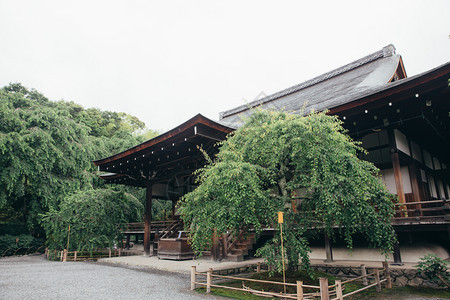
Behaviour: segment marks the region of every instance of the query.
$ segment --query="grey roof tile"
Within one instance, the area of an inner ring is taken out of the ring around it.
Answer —
[[[307,113],[313,110],[320,111],[341,105],[354,100],[356,96],[365,93],[370,90],[386,85],[392,78],[400,62],[400,55],[395,54],[395,47],[392,45],[388,45],[381,50],[348,64],[307,81],[260,99],[224,112],[220,112],[220,123],[236,128],[243,124],[243,118],[251,114],[251,108],[259,106],[266,109],[282,110],[297,113]]]

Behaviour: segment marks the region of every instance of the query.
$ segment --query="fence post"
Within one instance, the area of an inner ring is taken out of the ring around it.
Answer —
[[[69,250],[65,249],[63,251],[63,262],[66,262],[68,257],[68,251]]]
[[[336,288],[336,298],[340,300],[343,300],[342,287],[341,280],[335,280]]]
[[[196,274],[196,266],[191,266],[191,286],[190,290],[195,290]]]
[[[210,293],[211,291],[212,274],[212,269],[210,268],[207,272],[207,286],[206,293]]]
[[[385,261],[383,263],[384,270],[385,272],[385,276],[387,280],[386,281],[386,288],[392,288],[392,283],[391,279],[390,272],[389,264]]]
[[[74,254],[74,261],[77,261],[77,251],[75,251]]]
[[[60,254],[60,262],[64,261],[63,260],[63,251],[61,251]]]
[[[109,258],[111,258],[111,249],[109,247],[108,251],[109,255]]]
[[[381,291],[381,286],[380,279],[379,270],[377,267],[375,270],[375,277],[377,285],[376,286],[376,291],[379,292]]]
[[[47,260],[49,257],[49,253],[48,248],[45,248],[45,253]]]
[[[257,273],[260,273],[261,271],[261,263],[259,262],[257,262]]]
[[[121,257],[121,248],[119,248],[118,251],[118,256]]]
[[[321,300],[329,300],[329,294],[328,283],[328,279],[326,278],[321,278],[323,277],[319,278],[320,284],[320,290]]]
[[[361,266],[361,276],[366,276],[367,274],[366,267],[363,263]],[[368,285],[368,281],[367,277],[364,277],[362,281],[363,281],[363,285],[366,286]]]
[[[297,281],[297,300],[303,300],[303,281]]]

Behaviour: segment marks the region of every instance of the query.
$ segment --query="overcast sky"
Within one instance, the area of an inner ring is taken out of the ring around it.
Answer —
[[[268,95],[304,81],[377,51],[392,42],[403,57],[408,77],[450,61],[450,0],[402,1],[230,1],[162,1],[111,1],[44,1],[0,0],[0,87],[18,81],[27,87],[36,89],[52,100],[63,100],[73,101],[87,108],[92,107],[135,115],[153,129],[166,131],[199,113],[217,121],[220,112],[251,101],[262,91]]]

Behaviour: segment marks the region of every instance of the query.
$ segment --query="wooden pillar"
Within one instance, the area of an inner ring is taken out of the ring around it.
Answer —
[[[396,145],[396,140],[394,130],[393,128],[389,128],[388,133],[389,142],[391,155],[391,159],[392,163],[394,176],[396,187],[396,192],[398,197],[399,203],[405,203],[406,201],[403,186],[400,164],[397,146]],[[399,210],[401,210],[405,208],[404,206],[398,206]],[[402,217],[406,216],[405,215],[404,213],[400,213],[401,218]]]
[[[206,292],[208,295],[211,291],[212,277],[212,269],[210,268],[207,272],[207,285]]]
[[[385,271],[386,284],[386,288],[392,288],[392,280],[391,280],[389,264],[385,261],[383,263],[384,273]]]
[[[226,234],[222,234],[222,258],[226,258],[227,256],[227,246],[228,248],[227,240],[227,236]]]
[[[301,300],[305,299],[303,297],[303,281],[297,281],[297,300]]]
[[[343,300],[342,284],[341,280],[336,280],[335,282],[336,286],[335,288],[336,294],[336,298],[340,300]]]
[[[171,212],[172,216],[172,220],[175,220],[175,213],[176,201],[173,201],[172,199],[172,210]]]
[[[321,300],[329,300],[328,278],[321,278],[323,277],[319,278],[320,286],[320,292]]]
[[[333,258],[332,251],[331,243],[327,234],[325,232],[324,235],[325,246],[326,254],[326,260],[323,262],[333,262]]]
[[[213,243],[211,251],[211,255],[213,260],[216,261],[220,258],[218,256],[219,252],[219,247],[218,242],[219,242],[217,234],[217,229],[214,229],[213,236]]]
[[[126,234],[126,249],[129,250],[130,248],[130,234]]]
[[[146,191],[145,213],[144,228],[144,252],[146,256],[150,256],[151,232],[151,225],[152,217],[151,213],[152,209],[152,186],[151,184],[147,184]]]
[[[395,180],[397,196],[398,196],[399,202],[403,204],[406,203],[404,191],[400,165],[398,152],[395,152],[391,154],[391,156],[393,167],[394,176]],[[403,210],[407,207],[403,206],[399,206],[400,210]],[[402,212],[401,211],[400,216],[404,217],[406,213]]]
[[[155,232],[153,244],[153,256],[157,256],[159,243],[159,236],[158,232]]]
[[[414,202],[420,202],[422,198],[421,194],[422,195],[420,187],[420,181],[418,177],[416,165],[414,163],[410,163],[409,167],[409,172],[411,181],[411,185],[414,199]],[[421,217],[422,213],[422,208],[421,204],[417,204],[419,205],[414,205],[415,209],[419,209],[419,214]]]
[[[191,266],[191,285],[190,290],[195,290],[196,284],[195,285],[196,281],[196,266]]]
[[[418,177],[416,165],[412,162],[413,163],[410,163],[408,167],[411,181],[411,185],[414,199],[415,202],[420,202],[421,200],[421,193],[419,185],[419,181],[420,182]]]
[[[366,267],[363,263],[361,266],[361,276],[367,276],[367,272]],[[367,286],[368,285],[368,281],[367,277],[364,277],[362,280],[364,286]]]
[[[380,269],[376,268],[375,273],[375,279],[377,284],[376,287],[376,291],[379,292],[381,291],[381,286],[380,277],[379,270]]]
[[[403,265],[401,258],[400,247],[399,248],[399,243],[398,241],[394,244],[393,251],[394,249],[393,255],[394,261],[394,265]]]

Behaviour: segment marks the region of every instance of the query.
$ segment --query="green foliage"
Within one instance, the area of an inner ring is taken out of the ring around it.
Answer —
[[[296,268],[300,256],[304,267],[309,265],[309,245],[305,235],[308,228],[322,228],[333,239],[335,227],[351,249],[354,233],[362,233],[373,247],[379,247],[386,253],[390,251],[395,238],[390,223],[393,212],[392,197],[377,176],[378,169],[368,162],[359,160],[357,154],[364,150],[346,134],[338,118],[321,113],[315,113],[302,117],[285,113],[259,110],[254,112],[245,125],[233,133],[222,144],[216,159],[197,172],[199,187],[183,197],[180,212],[192,239],[193,249],[198,253],[210,246],[214,227],[219,233],[250,226],[258,233],[264,226],[277,228],[277,211],[284,211],[283,237],[287,260],[291,269]],[[258,251],[271,265],[281,269],[280,236],[278,232],[274,238]]]
[[[47,233],[47,242],[50,249],[63,249],[67,247],[68,228],[70,224],[70,249],[81,251],[85,250],[92,251],[96,248],[111,247],[115,241],[117,242],[121,239],[120,230],[124,224],[141,217],[143,213],[143,205],[132,195],[121,192],[115,192],[108,190],[98,189],[94,190],[79,191],[63,199],[59,210],[51,210],[43,217],[43,225]]]
[[[442,259],[434,254],[428,254],[420,259],[421,261],[415,266],[418,270],[420,272],[424,274],[428,277],[433,281],[437,283],[442,283],[448,287],[450,287],[450,275],[448,272],[448,262]]]
[[[15,235],[26,234],[28,233],[28,229],[26,226],[26,225],[19,223],[3,223],[5,224],[0,224],[0,235]]]
[[[72,102],[63,101],[53,102],[35,90],[29,90],[18,83],[14,83],[0,89],[0,222],[23,222],[35,235],[40,233],[40,216],[51,210],[57,211],[63,198],[80,190],[103,187],[103,183],[99,181],[96,170],[91,161],[117,153],[142,142],[144,138],[137,133],[146,130],[143,123],[136,118],[127,114],[104,111],[95,108],[85,109],[81,106]],[[111,187],[111,189],[139,194],[136,189],[124,187]]]
[[[7,92],[1,89],[0,94],[0,168],[0,206],[9,206],[22,213],[23,220],[28,222],[29,227],[33,228],[36,223],[37,214],[58,203],[60,195],[73,191],[89,184],[89,175],[85,171],[91,168],[90,160],[94,152],[90,145],[88,137],[88,128],[75,122],[65,111],[53,109],[46,104],[50,102],[34,100],[38,98],[34,93],[28,98],[21,93]]]
[[[161,221],[166,220],[170,218],[172,213],[172,202],[167,200],[157,199],[153,199],[152,202],[152,220],[157,221]]]
[[[13,255],[17,250],[17,254],[22,254],[26,252],[29,248],[36,250],[43,245],[43,238],[36,238],[30,235],[25,234],[15,235],[11,235],[7,234],[5,235],[0,235],[0,258],[2,255],[6,256]],[[22,250],[24,251],[19,251]]]

